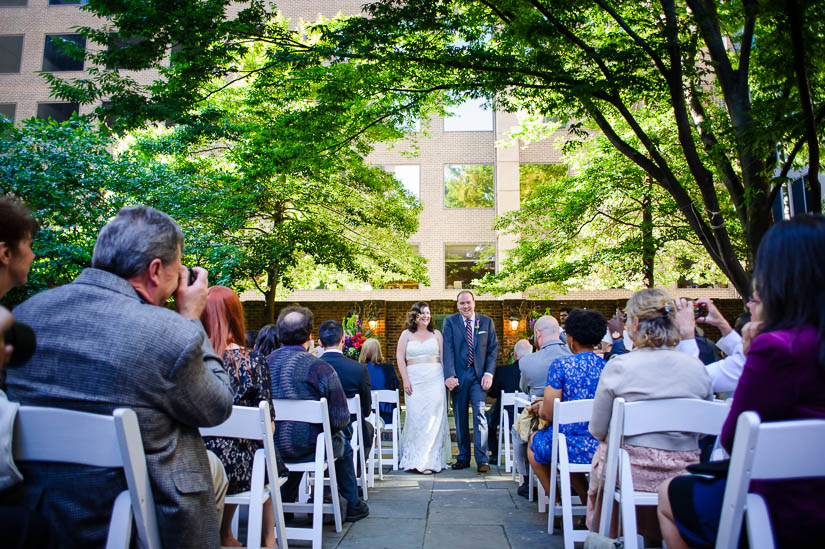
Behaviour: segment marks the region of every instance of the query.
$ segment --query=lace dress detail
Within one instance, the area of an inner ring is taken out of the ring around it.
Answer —
[[[407,366],[407,372],[412,388],[412,395],[405,395],[406,413],[401,439],[401,453],[400,468],[407,470],[426,470],[439,471],[446,466],[447,417],[446,394],[442,364],[438,362],[420,362]],[[426,358],[439,358],[439,347],[436,337],[420,342],[413,339],[408,341],[405,355],[407,360]]]

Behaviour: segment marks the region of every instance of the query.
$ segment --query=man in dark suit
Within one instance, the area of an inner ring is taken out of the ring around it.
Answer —
[[[320,358],[332,366],[338,375],[347,398],[353,398],[357,393],[360,397],[363,430],[365,439],[365,446],[367,454],[371,448],[374,435],[374,428],[367,418],[372,412],[370,373],[365,365],[343,355],[344,343],[345,339],[342,324],[334,320],[330,320],[321,324],[319,331],[319,337],[324,348],[325,352]]]
[[[490,463],[498,463],[498,431],[501,420],[501,392],[513,393],[519,389],[520,376],[519,359],[533,352],[533,347],[527,339],[521,339],[514,346],[513,354],[515,361],[511,364],[501,365],[496,368],[491,388],[488,392],[488,396],[495,398],[495,402],[487,413],[489,439],[496,446],[490,450]],[[511,427],[515,419],[513,406],[506,406],[505,411],[509,414]],[[510,436],[508,431],[504,436]]]
[[[207,271],[194,267],[197,279],[189,286],[187,269],[181,264],[184,237],[177,223],[165,213],[143,206],[124,208],[100,232],[93,253],[92,268],[84,269],[74,282],[35,295],[14,309],[15,317],[31,326],[37,335],[37,348],[29,363],[8,372],[8,397],[24,405],[50,406],[108,415],[117,407],[131,407],[137,414],[155,503],[162,546],[172,548],[218,548],[220,544],[218,515],[209,458],[197,427],[219,425],[231,415],[234,396],[228,375],[212,348],[199,319],[207,297]],[[103,547],[114,500],[127,487],[122,471],[69,464],[35,462],[22,464],[24,503],[46,515],[60,537],[60,546]],[[177,312],[163,306],[174,293]]]
[[[457,313],[446,318],[443,325],[443,364],[446,387],[451,391],[456,427],[456,431],[459,454],[456,462],[452,465],[452,469],[462,469],[470,466],[470,448],[468,406],[473,405],[474,451],[478,472],[488,472],[488,434],[486,412],[486,391],[491,388],[497,357],[497,337],[492,319],[475,313],[475,295],[467,289],[457,295]]]

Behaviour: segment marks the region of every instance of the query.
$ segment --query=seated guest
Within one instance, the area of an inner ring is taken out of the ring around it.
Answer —
[[[592,351],[599,344],[608,322],[599,311],[576,309],[569,313],[566,324],[567,343],[573,355],[556,359],[549,368],[542,401],[535,404],[539,416],[550,423],[547,427],[534,433],[530,441],[528,456],[532,467],[547,493],[549,489],[552,441],[553,402],[557,397],[562,401],[593,399],[605,361]],[[570,462],[579,464],[591,462],[599,442],[587,431],[587,422],[560,425],[559,430],[566,438]],[[586,500],[587,484],[584,474],[572,474],[571,483],[583,502]]]
[[[628,402],[677,398],[714,399],[709,376],[702,362],[675,349],[679,339],[679,329],[676,319],[677,305],[666,293],[658,289],[645,289],[633,293],[625,309],[628,316],[628,331],[635,347],[632,352],[612,357],[603,369],[596,391],[589,432],[601,442],[594,456],[587,503],[587,526],[592,530],[597,530],[601,511],[601,501],[597,500],[607,449],[606,443],[614,398],[624,397]],[[643,434],[625,438],[623,447],[629,454],[633,473],[634,487],[637,491],[654,492],[664,480],[685,472],[688,464],[699,462],[698,435],[694,433],[671,432]],[[638,511],[641,534],[656,540],[660,538],[657,520],[642,506]],[[614,531],[618,520],[611,520]]]
[[[534,353],[526,355],[519,360],[519,369],[521,374],[520,387],[521,391],[531,396],[539,397],[543,396],[548,372],[550,366],[555,359],[571,355],[567,344],[561,341],[558,321],[551,316],[543,316],[538,319],[534,326],[534,337],[538,350]],[[517,431],[513,428],[513,443],[516,469],[521,476],[522,482],[517,492],[524,497],[529,497],[528,482],[528,473],[527,440],[522,440]],[[566,320],[569,313],[565,311]]]
[[[374,428],[367,418],[372,413],[371,386],[369,374],[366,366],[343,355],[345,338],[342,323],[330,319],[319,326],[319,336],[325,350],[321,358],[335,369],[347,398],[359,395],[360,399],[365,448],[365,453],[369,454],[374,436]]]
[[[17,492],[23,479],[12,457],[12,434],[19,404],[8,400],[5,393],[5,366],[18,366],[27,361],[30,356],[20,356],[21,349],[6,345],[6,336],[13,331],[14,317],[8,310],[0,305],[0,452],[5,458],[0,463],[0,547],[45,547],[56,546],[57,540],[51,526],[42,514],[35,512],[20,505]],[[31,249],[32,240],[39,227],[21,202],[4,198],[0,202],[0,299],[13,287],[25,284],[34,255]]]
[[[274,324],[268,324],[261,328],[258,332],[254,345],[254,351],[265,357],[266,357],[279,346],[276,325]]]
[[[354,522],[369,515],[368,505],[358,497],[351,446],[341,432],[350,425],[350,415],[345,394],[338,376],[332,366],[308,352],[311,340],[313,321],[312,311],[302,307],[290,306],[281,311],[276,323],[279,341],[283,345],[267,356],[272,382],[272,399],[318,400],[327,398],[334,449],[335,470],[340,494],[346,502],[345,521]],[[292,421],[275,423],[275,441],[281,454],[286,461],[314,461],[316,439],[321,430],[318,425]],[[288,480],[281,488],[284,501],[296,501],[302,473],[290,473]]]
[[[240,406],[256,407],[263,399],[269,402],[274,421],[274,411],[271,400],[271,382],[268,364],[264,356],[240,345],[241,341],[245,344],[244,315],[242,305],[238,297],[231,289],[224,286],[209,287],[206,305],[201,315],[201,321],[216,353],[222,356],[224,368],[229,375],[231,385],[235,395],[234,404]],[[225,469],[229,483],[227,494],[231,495],[249,491],[254,453],[263,446],[259,441],[231,438],[206,437],[204,441],[207,449],[219,457]],[[262,545],[268,547],[276,545],[272,498],[264,503],[262,531]],[[221,546],[239,546],[243,545],[232,535],[232,523],[236,505],[226,504],[221,525]]]
[[[94,248],[92,264],[71,283],[33,296],[15,309],[15,317],[31,326],[37,335],[37,349],[28,364],[10,371],[8,378],[8,397],[25,405],[58,407],[107,415],[120,406],[132,408],[137,414],[152,487],[161,541],[164,547],[220,547],[219,516],[213,486],[226,488],[224,470],[215,456],[208,456],[197,427],[219,425],[231,415],[233,394],[228,376],[209,341],[199,319],[207,297],[207,271],[194,267],[197,279],[189,286],[187,269],[181,264],[184,237],[177,223],[166,214],[149,207],[125,207],[101,230]],[[59,463],[27,463],[21,469],[24,476],[24,501],[47,516],[60,537],[61,546],[100,547],[105,542],[114,499],[127,487],[122,471]],[[164,306],[171,295],[175,295],[175,311]]]
[[[395,390],[399,388],[398,381],[393,364],[384,363],[384,359],[378,339],[374,338],[369,338],[362,345],[359,355],[359,362],[366,365],[368,370],[372,390]],[[391,403],[381,403],[379,410],[380,416],[384,423],[392,424],[392,413],[394,405]]]
[[[731,453],[739,414],[749,410],[757,412],[763,422],[803,419],[825,419],[825,260],[825,218],[818,215],[799,215],[788,221],[779,222],[768,231],[760,243],[753,275],[754,292],[750,301],[752,321],[742,329],[746,360],[736,388],[731,409],[720,434],[722,446]],[[659,488],[659,520],[668,548],[713,547],[716,539],[725,487],[725,479],[710,479],[693,475],[675,478]],[[820,478],[777,481],[752,481],[751,490],[765,498],[777,547],[816,547],[821,543],[821,527],[825,520],[825,480]]]
[[[494,397],[495,401],[490,409],[486,412],[488,425],[488,437],[491,442],[490,463],[498,463],[498,431],[501,420],[501,392],[512,393],[518,390],[520,377],[519,359],[533,352],[533,347],[527,339],[520,339],[514,346],[513,352],[514,362],[510,364],[500,365],[496,367],[492,384],[487,393],[489,399]],[[511,427],[514,421],[514,406],[505,406],[505,410],[509,414]]]

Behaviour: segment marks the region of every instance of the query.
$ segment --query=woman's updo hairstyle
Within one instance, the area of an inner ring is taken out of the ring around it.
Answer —
[[[664,291],[657,289],[644,289],[634,293],[628,301],[625,310],[628,315],[629,323],[634,318],[638,320],[638,326],[630,334],[633,341],[634,347],[674,347],[680,342],[679,330],[676,320],[676,308],[674,300]]]

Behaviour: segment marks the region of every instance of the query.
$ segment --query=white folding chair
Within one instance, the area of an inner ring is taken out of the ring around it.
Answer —
[[[289,471],[312,475],[314,482],[313,503],[299,503],[283,502],[284,511],[309,512],[313,515],[312,528],[302,528],[290,527],[286,528],[286,536],[290,539],[311,540],[313,549],[320,549],[322,545],[323,523],[323,513],[333,513],[336,532],[342,531],[342,517],[338,495],[338,487],[334,464],[334,457],[328,407],[326,397],[319,401],[307,400],[273,399],[273,404],[276,410],[276,422],[290,421],[316,424],[322,426],[322,432],[316,437],[315,456],[313,461],[303,462],[284,462]],[[323,504],[323,498],[325,471],[328,476],[332,499],[332,504]]]
[[[511,472],[513,467],[513,451],[511,443],[511,430],[512,422],[516,418],[511,418],[505,408],[508,406],[514,406],[515,400],[515,392],[512,393],[502,392],[500,398],[500,415],[497,451],[499,458],[499,466],[504,460],[505,472]]]
[[[393,405],[392,418],[392,422],[384,425],[379,436],[379,446],[382,456],[389,453],[392,457],[392,470],[398,470],[399,458],[399,438],[401,425],[400,420],[400,404],[399,389],[393,390],[377,390],[373,392],[375,394],[374,405],[375,411],[380,410],[380,403],[388,403]],[[391,431],[391,436],[392,444],[391,448],[384,448],[383,443],[383,431],[387,430]],[[383,476],[379,474],[379,480]]]
[[[740,414],[737,425],[715,549],[737,549],[742,522],[745,516],[749,544],[752,549],[772,548],[776,547],[767,506],[761,495],[749,493],[750,480],[771,480],[825,477],[825,420],[797,420],[761,423],[758,415],[753,410]]]
[[[356,472],[357,484],[361,486],[362,490],[363,499],[368,501],[368,481],[365,454],[365,442],[363,430],[360,394],[346,400],[351,414],[356,416],[356,420],[353,423],[351,445],[353,452],[353,467]],[[360,467],[360,475],[357,474]]]
[[[523,409],[531,404],[530,397],[525,393],[518,391],[514,393],[513,405],[514,405],[513,423],[515,423],[516,419],[520,416]],[[525,479],[517,479],[517,468],[513,464],[512,471],[512,480],[518,484]],[[533,482],[529,482],[530,493],[527,500],[532,501],[532,492]],[[510,444],[511,448],[515,448],[512,439],[512,427],[507,435],[510,436]],[[516,456],[513,453],[513,462]],[[530,477],[529,472],[527,477]]]
[[[134,518],[139,542],[148,549],[161,549],[154,502],[137,417],[133,410],[119,407],[109,416],[56,408],[20,406],[15,423],[13,439],[14,459],[19,462],[31,461],[68,463],[109,468],[123,468],[128,489],[120,493],[114,501],[106,545],[107,549],[129,549]]]
[[[570,463],[566,438],[564,434],[559,432],[560,425],[576,423],[589,421],[592,415],[593,399],[585,399],[562,402],[557,397],[554,402],[551,455],[551,476],[549,486],[550,491],[548,500],[552,512],[548,513],[548,533],[554,534],[554,517],[561,514],[565,549],[573,549],[575,542],[583,542],[589,532],[587,529],[573,530],[573,515],[586,515],[586,501],[580,501],[574,507],[572,499],[570,477],[571,473],[591,473],[591,463],[581,464]],[[557,476],[560,487],[561,506],[555,505],[557,484]]]
[[[729,411],[729,406],[726,402],[683,398],[626,402],[622,397],[614,399],[608,435],[608,447],[605,465],[605,477],[599,533],[605,536],[609,532],[613,501],[619,502],[625,548],[634,549],[638,547],[635,509],[637,505],[654,506],[658,504],[658,493],[634,491],[629,454],[621,447],[624,437],[657,432],[685,432],[718,435]],[[621,484],[621,489],[616,488],[617,473]]]
[[[217,426],[200,428],[201,435],[229,438],[237,438],[261,441],[265,447],[257,450],[253,458],[252,472],[249,490],[236,494],[226,495],[225,504],[243,505],[249,507],[247,527],[247,548],[252,549],[259,549],[261,545],[262,521],[263,504],[272,496],[275,517],[275,530],[279,546],[286,549],[287,541],[280,490],[280,486],[285,480],[277,476],[277,460],[274,448],[273,431],[268,401],[261,401],[258,407],[233,406],[232,414],[225,422]],[[236,512],[233,521],[233,530],[237,537],[238,519],[240,513]],[[270,489],[265,486],[267,473],[269,477]]]
[[[368,463],[369,475],[369,487],[374,487],[375,474],[375,470],[378,469],[378,476],[379,480],[383,480],[383,455],[381,451],[381,444],[380,413],[377,400],[378,399],[376,391],[371,391],[371,398],[373,411],[367,419],[374,428],[374,438],[371,450],[369,454]]]

